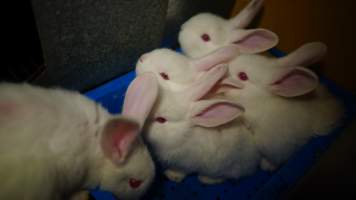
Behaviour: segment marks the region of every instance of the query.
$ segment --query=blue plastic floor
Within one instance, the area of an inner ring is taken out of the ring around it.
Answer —
[[[296,183],[317,160],[320,155],[325,151],[332,142],[352,120],[355,116],[356,112],[356,107],[355,100],[352,95],[337,86],[325,78],[321,77],[321,82],[336,96],[346,105],[346,114],[342,124],[326,137],[321,137],[313,139],[291,157],[289,161],[278,170],[272,173],[259,171],[252,176],[241,179],[237,182],[232,180],[221,184],[210,186],[200,184],[194,175],[187,178],[181,183],[177,184],[164,178],[158,166],[157,178],[151,189],[143,199],[148,200],[160,200],[167,199],[172,200],[193,199],[216,200],[222,200],[237,199],[241,200],[254,199],[277,199],[279,195],[296,184]],[[100,103],[112,113],[120,113],[123,101],[125,92],[131,81],[135,76],[134,71],[127,74],[86,93],[87,96]],[[109,193],[103,192],[96,189],[92,191],[92,195],[98,200],[114,200],[114,197]],[[279,58],[285,54],[275,49],[270,52]]]

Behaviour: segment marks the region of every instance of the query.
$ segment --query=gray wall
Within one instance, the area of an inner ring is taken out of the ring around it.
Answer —
[[[141,54],[163,45],[173,47],[177,46],[176,38],[180,25],[191,16],[199,12],[208,11],[227,17],[235,0],[220,1],[216,0],[111,0],[31,0],[33,13],[42,47],[45,71],[32,82],[41,85],[59,85],[65,88],[86,91],[104,83],[118,76],[133,70],[136,61]]]
[[[45,62],[47,69],[34,83],[44,85],[50,85],[59,84],[65,88],[81,90],[87,90],[105,82],[115,77],[119,74],[123,74],[132,70],[138,56],[147,51],[159,46],[163,31],[167,7],[167,0],[152,1],[142,0],[99,0],[32,0],[32,5],[41,41]]]

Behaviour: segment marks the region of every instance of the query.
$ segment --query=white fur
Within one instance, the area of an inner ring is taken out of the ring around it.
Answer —
[[[154,176],[154,165],[146,148],[141,139],[137,139],[133,149],[124,163],[120,164],[115,164],[103,154],[100,144],[100,140],[104,126],[113,116],[97,104],[77,93],[59,89],[46,89],[25,84],[9,84],[1,83],[0,88],[0,140],[2,144],[0,148],[0,199],[31,199],[36,200],[65,199],[81,189],[92,188],[100,184],[102,189],[110,191],[119,197],[125,199],[135,199],[141,196],[150,184]],[[135,189],[129,188],[128,178],[134,178],[144,180],[142,187]]]
[[[179,42],[184,53],[192,57],[198,57],[209,53],[230,42],[231,33],[233,28],[229,21],[219,16],[209,13],[202,13],[192,17],[182,25],[178,37]],[[205,42],[200,38],[202,34],[207,34],[211,37],[212,41],[209,42]]]
[[[228,97],[237,102],[241,103],[246,110],[244,117],[250,124],[252,129],[255,134],[256,142],[260,150],[273,165],[278,165],[287,160],[292,153],[313,136],[318,135],[326,134],[330,129],[338,120],[342,114],[343,108],[335,98],[329,94],[327,90],[321,86],[316,89],[313,97],[305,97],[287,98],[278,96],[271,93],[268,89],[269,85],[291,67],[297,67],[297,64],[304,66],[311,64],[320,59],[326,53],[326,46],[319,43],[311,43],[305,45],[293,52],[293,56],[287,59],[273,59],[260,55],[250,55],[242,54],[229,63],[229,68],[230,78],[224,81],[241,89],[220,88],[217,93],[225,93],[224,98]],[[179,35],[179,41],[182,47],[184,53],[192,57],[201,56],[231,41],[231,33],[244,33],[237,31],[231,31],[231,22],[214,15],[204,13],[193,17],[184,24]],[[249,78],[249,81],[241,81],[237,78],[239,72],[246,72]],[[208,33],[211,37],[211,41],[207,42],[203,42],[200,37],[204,33]]]
[[[226,102],[226,100],[208,100],[202,101],[198,95],[194,100],[189,96],[194,94],[190,90],[201,91],[195,87],[201,85],[200,80],[205,81],[213,86],[225,73],[220,71],[221,75],[216,76],[216,67],[203,76],[196,80],[199,84],[195,85],[193,84],[186,88],[178,91],[174,91],[166,88],[161,88],[160,96],[153,109],[145,127],[146,139],[161,162],[170,169],[179,170],[181,175],[196,172],[201,175],[216,178],[238,178],[253,173],[258,165],[260,156],[254,143],[253,136],[250,130],[246,127],[242,118],[237,118],[222,125],[212,128],[208,128],[195,124],[193,117],[193,113],[198,110],[203,110],[215,102]],[[154,120],[158,117],[164,117],[167,121],[162,124]],[[210,75],[218,77],[214,79],[209,78]],[[208,92],[210,88],[204,88]],[[202,97],[205,93],[201,93]]]
[[[152,146],[155,153],[159,159],[166,167],[181,171],[187,174],[195,172],[201,175],[217,178],[239,178],[250,174],[254,172],[259,161],[259,154],[252,138],[253,136],[251,132],[244,124],[244,119],[239,118],[227,124],[213,128],[207,128],[193,125],[189,115],[189,110],[193,109],[191,104],[185,108],[177,107],[175,103],[179,97],[171,94],[170,98],[162,98],[158,105],[154,109],[151,121],[148,121],[146,131],[148,141]],[[153,120],[159,116],[167,119],[167,122],[162,124]]]
[[[231,89],[223,90],[224,96],[239,102],[246,110],[244,116],[249,123],[255,135],[256,142],[261,153],[274,165],[278,165],[286,161],[292,153],[296,151],[300,146],[304,144],[311,138],[315,136],[327,134],[340,118],[343,113],[343,107],[327,90],[324,86],[320,85],[311,93],[297,97],[289,98],[279,96],[272,93],[268,90],[270,84],[283,74],[286,70],[297,66],[288,66],[286,60],[290,59],[293,64],[297,63],[290,58],[302,55],[307,58],[310,54],[303,55],[299,50],[297,54],[279,59],[266,57],[261,55],[242,55],[238,57],[229,64],[229,71],[231,78],[238,82],[243,86],[238,89]],[[246,81],[238,80],[238,76],[239,72],[245,72],[248,76],[249,80]],[[320,48],[321,44],[315,43],[302,47],[319,47],[320,51],[325,53],[325,48]],[[300,63],[305,62],[301,58]],[[319,54],[314,56],[319,58]]]
[[[195,70],[191,63],[191,59],[187,57],[172,50],[163,48],[164,49],[157,49],[143,55],[142,55],[136,65],[136,74],[142,74],[148,72],[152,72],[156,75],[159,82],[161,86],[164,86],[174,90],[183,88],[182,84],[189,84],[195,80],[198,74],[197,70]],[[169,76],[169,80],[164,80],[160,75],[160,73],[164,73]]]
[[[144,73],[151,72],[156,75],[158,81],[160,86],[167,89],[175,91],[184,89],[198,79],[207,71],[212,68],[221,64],[226,63],[238,55],[238,48],[234,45],[227,45],[216,50],[207,55],[197,58],[193,59],[169,49],[157,49],[143,55],[140,58],[136,65],[136,73],[139,75]],[[162,73],[168,76],[168,80],[162,77]]]
[[[262,30],[264,29],[253,29],[247,30],[245,29],[255,16],[262,6],[263,2],[262,0],[251,0],[249,4],[236,16],[230,19],[225,19],[221,17],[211,13],[201,13],[196,15],[192,17],[183,24],[179,33],[178,38],[181,47],[183,52],[187,55],[194,58],[202,56],[207,54],[226,45],[233,43],[237,43],[246,36],[246,33],[250,31]],[[204,33],[210,36],[210,41],[203,41],[201,37]]]
[[[238,54],[238,48],[234,45],[228,45],[214,51],[209,54],[199,58],[192,59],[168,49],[158,49],[141,56],[136,66],[136,72],[138,75],[153,71],[159,81],[160,89],[159,97],[148,121],[146,128],[148,142],[152,147],[159,160],[165,164],[169,168],[176,170],[180,170],[182,174],[196,172],[204,176],[216,178],[239,178],[254,172],[259,162],[259,154],[252,138],[252,134],[247,128],[243,126],[243,119],[237,119],[224,125],[212,128],[202,127],[194,123],[190,115],[191,111],[195,109],[197,100],[192,100],[190,96],[213,87],[219,79],[223,77],[225,72],[213,66],[222,63],[227,62]],[[168,120],[164,125],[153,120],[160,115]],[[170,80],[165,80],[160,74],[163,73],[167,74]],[[225,66],[219,65],[222,70]],[[215,73],[215,70],[220,71]],[[203,85],[210,85],[206,87]]]

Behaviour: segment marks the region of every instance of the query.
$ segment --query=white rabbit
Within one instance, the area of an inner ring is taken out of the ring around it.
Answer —
[[[180,181],[188,174],[195,172],[199,174],[200,181],[207,183],[214,183],[219,182],[226,178],[237,178],[253,173],[260,162],[260,155],[254,142],[252,132],[245,126],[243,118],[238,117],[245,111],[240,105],[233,102],[222,99],[204,100],[199,100],[206,95],[226,73],[226,66],[219,66],[211,69],[202,75],[187,88],[179,91],[165,90],[161,94],[148,119],[145,128],[145,137],[161,163],[168,168],[165,172],[166,176],[172,180],[176,181]]]
[[[204,95],[209,95],[205,88],[213,89],[219,79],[224,76],[223,67],[219,64],[228,62],[240,54],[241,49],[245,50],[254,51],[261,50],[261,46],[255,44],[251,44],[247,38],[242,39],[239,45],[232,44],[221,47],[202,57],[193,59],[180,54],[168,49],[159,49],[143,55],[139,60],[136,66],[136,71],[138,75],[146,72],[151,72],[155,73],[159,81],[161,88],[158,100],[152,114],[162,113],[167,115],[170,118],[181,122],[179,123],[167,123],[170,125],[158,126],[160,122],[165,122],[168,120],[164,117],[158,117],[152,126],[148,125],[149,129],[148,134],[148,142],[152,144],[155,152],[163,163],[177,162],[172,165],[167,165],[170,169],[165,172],[172,179],[181,180],[185,174],[195,171],[201,174],[200,180],[206,183],[210,182],[212,183],[221,178],[238,178],[253,172],[256,168],[259,157],[252,135],[246,127],[242,128],[233,124],[241,124],[244,119],[237,119],[224,128],[225,134],[230,136],[225,137],[224,141],[215,140],[217,142],[206,146],[204,151],[195,154],[191,154],[188,161],[192,163],[184,163],[184,160],[171,157],[170,152],[176,152],[180,155],[184,155],[188,151],[195,151],[184,147],[180,152],[175,145],[176,142],[180,147],[179,139],[184,139],[188,132],[197,132],[197,139],[203,136],[198,132],[206,132],[213,136],[202,139],[200,141],[210,140],[216,137],[214,133],[220,132],[220,127],[215,127],[230,122],[221,117],[222,123],[214,126],[210,129],[203,127],[190,119],[187,115],[191,109],[194,109],[192,102],[198,101],[199,98],[182,99],[196,95],[201,96],[195,91],[205,91]],[[206,107],[210,109],[214,112],[218,113],[222,107],[209,106],[209,102],[213,105],[222,103],[227,104],[231,107],[234,103],[221,100],[206,101]],[[207,154],[210,159],[214,150],[224,155],[213,160],[208,164],[206,160],[196,163],[195,159]],[[232,147],[228,145],[226,149],[219,149],[218,146],[222,146],[225,141],[228,144],[240,145]],[[276,38],[272,36],[265,45],[274,45]],[[172,128],[171,134],[164,134],[170,127]],[[168,137],[168,139],[160,139],[162,134]],[[219,162],[228,158],[232,161]],[[219,171],[227,171],[219,175]],[[235,153],[240,150],[241,154]],[[256,38],[261,37],[256,34]],[[246,149],[244,152],[240,148]],[[235,132],[230,135],[229,132]],[[219,164],[210,164],[216,162]],[[219,119],[218,115],[215,120]],[[184,132],[177,132],[176,130]]]
[[[143,55],[140,58],[136,65],[136,73],[141,74],[147,72],[153,72],[157,77],[159,85],[167,89],[174,90],[180,90],[186,87],[193,82],[202,74],[211,68],[218,65],[222,63],[226,63],[236,57],[239,53],[237,46],[233,45],[229,45],[218,49],[203,57],[198,58],[194,59],[188,57],[169,49],[157,49]]]
[[[140,58],[136,65],[136,73],[141,74],[145,72],[151,72],[155,73],[160,84],[160,86],[174,90],[179,90],[196,80],[200,75],[218,64],[227,63],[242,53],[251,52],[261,52],[268,48],[272,48],[278,41],[278,37],[269,31],[261,30],[256,31],[254,30],[244,32],[246,37],[241,39],[238,44],[229,44],[221,46],[205,55],[195,58],[191,58],[169,49],[157,49],[143,55]],[[251,42],[250,38],[254,38],[255,41],[264,41],[263,44]],[[270,35],[270,37],[264,37],[264,35]]]
[[[225,84],[236,88],[234,89],[229,88],[222,90],[224,94],[238,102],[247,110],[244,116],[250,125],[261,153],[265,156],[262,163],[262,168],[267,169],[272,169],[286,161],[291,154],[312,137],[327,134],[330,130],[338,121],[343,113],[343,107],[319,82],[316,74],[305,67],[319,60],[326,52],[326,46],[322,43],[315,42],[306,44],[283,58],[271,58],[260,55],[241,55],[229,63],[229,72],[230,76],[227,81],[222,81]]]
[[[259,28],[260,29],[243,29],[251,22],[253,18],[262,6],[263,0],[251,0],[247,7],[236,16],[228,20],[216,15],[209,13],[201,13],[192,17],[183,24],[179,33],[178,38],[183,53],[193,58],[205,55],[223,46],[230,44],[234,44],[240,47],[240,53],[258,53],[263,52],[273,47],[278,44],[278,36],[274,33],[268,30]],[[251,45],[259,47],[260,48],[250,48]]]
[[[127,92],[122,116],[113,116],[99,105],[78,93],[59,89],[47,89],[26,84],[16,84],[4,83],[0,84],[0,139],[2,143],[0,147],[0,199],[54,200],[67,199],[80,190],[99,186],[104,190],[113,192],[117,197],[124,199],[137,199],[142,195],[152,182],[155,172],[155,167],[150,155],[139,134],[145,120],[157,96],[158,87],[156,78],[152,74],[148,74],[137,77],[130,86]]]

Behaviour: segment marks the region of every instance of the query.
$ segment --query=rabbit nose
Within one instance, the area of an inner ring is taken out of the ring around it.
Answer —
[[[129,180],[129,184],[131,188],[135,189],[139,187],[142,183],[142,181],[137,179],[131,178]]]

